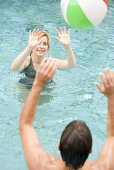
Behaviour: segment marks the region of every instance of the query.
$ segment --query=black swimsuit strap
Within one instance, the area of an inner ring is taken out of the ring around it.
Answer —
[[[33,66],[34,68],[32,58],[30,55],[30,61],[29,65]]]

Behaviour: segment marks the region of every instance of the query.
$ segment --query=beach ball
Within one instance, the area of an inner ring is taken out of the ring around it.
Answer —
[[[89,28],[94,27],[100,24],[104,18],[107,12],[107,8],[108,0],[61,0],[60,6],[63,17],[68,24],[69,25],[72,27],[77,28]]]

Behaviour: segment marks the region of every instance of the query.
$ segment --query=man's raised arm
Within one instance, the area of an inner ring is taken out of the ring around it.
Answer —
[[[40,94],[42,90],[43,86],[48,80],[52,78],[55,73],[56,69],[56,60],[51,58],[47,59],[47,60],[45,59],[43,60],[39,69],[37,73],[31,90],[25,102],[20,118],[20,133],[23,147],[25,156],[29,169],[37,169],[39,161],[38,157],[41,149],[39,141],[37,136],[35,130],[32,125],[36,110],[38,101],[39,101]],[[36,167],[37,165],[37,168]]]
[[[108,102],[108,114],[107,129],[107,138],[110,137],[114,137],[114,73],[112,71],[111,72],[109,68],[107,68],[104,70],[104,74],[100,75],[102,76],[100,77],[102,82],[103,86],[102,86],[97,83],[96,85],[100,92],[105,94],[107,96]]]

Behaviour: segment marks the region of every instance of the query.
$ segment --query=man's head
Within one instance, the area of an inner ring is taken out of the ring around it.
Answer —
[[[91,133],[88,127],[85,122],[78,120],[77,120],[69,123],[64,130],[61,136],[59,150],[60,148],[61,155],[63,160],[66,164],[66,166],[70,167],[76,170],[82,166],[84,166],[83,165],[88,157],[89,153],[91,152],[92,144],[92,138]]]

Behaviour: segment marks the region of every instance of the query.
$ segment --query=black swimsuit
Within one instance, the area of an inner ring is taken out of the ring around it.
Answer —
[[[36,75],[36,70],[35,70],[33,65],[32,58],[30,58],[30,62],[28,66],[21,71],[20,73],[24,73],[25,75],[25,77],[22,77],[19,81],[19,83],[25,84],[28,89],[31,89],[32,87],[32,85]],[[52,82],[52,80],[50,80],[46,83],[48,83]]]
[[[30,57],[30,62],[28,66],[21,71],[20,73],[24,73],[25,75],[25,77],[21,78],[19,81],[20,83],[25,84],[27,88],[31,88],[35,77],[36,75],[36,70],[34,68],[33,63],[31,58]]]
[[[27,77],[32,78],[34,79],[36,75],[36,70],[34,68],[33,63],[31,58],[30,57],[30,61],[29,65],[21,72],[25,72],[24,73]]]

